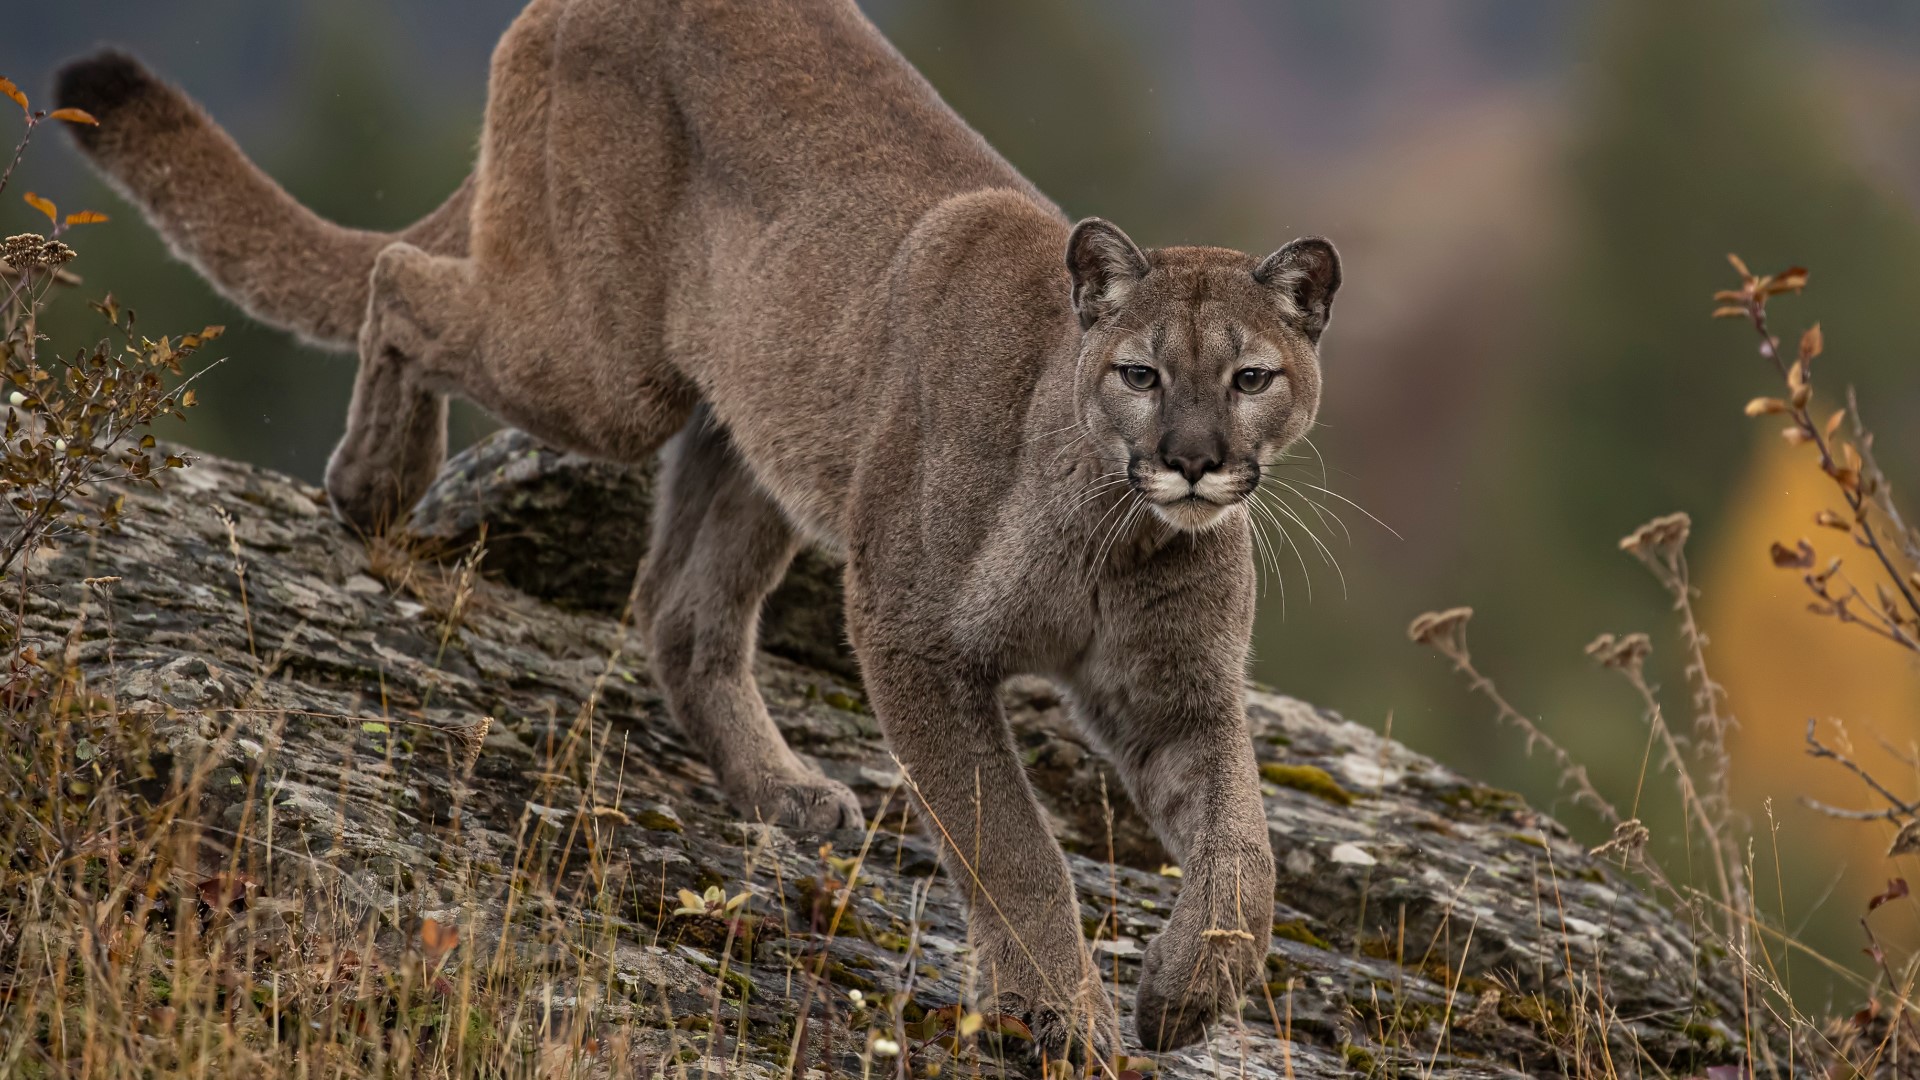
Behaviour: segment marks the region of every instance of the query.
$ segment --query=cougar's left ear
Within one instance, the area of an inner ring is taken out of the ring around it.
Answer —
[[[1256,281],[1278,291],[1293,308],[1310,339],[1316,343],[1328,322],[1332,300],[1341,283],[1340,258],[1330,242],[1321,237],[1307,237],[1292,241],[1262,260],[1252,272]]]
[[[1068,239],[1067,263],[1072,281],[1072,305],[1084,330],[1119,305],[1130,291],[1150,271],[1147,258],[1136,244],[1118,227],[1100,218],[1088,218],[1076,225]]]

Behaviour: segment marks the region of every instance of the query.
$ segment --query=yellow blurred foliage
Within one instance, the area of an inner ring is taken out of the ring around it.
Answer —
[[[1818,552],[1818,567],[1840,555],[1855,583],[1870,594],[1881,573],[1874,557],[1842,533],[1814,524],[1821,510],[1847,510],[1835,485],[1818,470],[1811,447],[1789,447],[1769,434],[1760,442],[1747,475],[1731,504],[1732,515],[1696,578],[1703,586],[1703,620],[1711,638],[1707,663],[1726,689],[1741,728],[1730,738],[1734,802],[1753,819],[1761,863],[1755,870],[1763,909],[1771,913],[1774,888],[1767,852],[1765,802],[1770,797],[1780,834],[1787,894],[1823,894],[1833,884],[1825,922],[1850,927],[1869,896],[1883,889],[1889,877],[1920,872],[1913,859],[1893,861],[1886,854],[1895,830],[1892,823],[1839,821],[1809,810],[1803,797],[1848,808],[1885,808],[1864,784],[1835,763],[1808,758],[1804,736],[1809,717],[1820,720],[1822,742],[1839,750],[1848,738],[1853,757],[1903,798],[1920,794],[1920,776],[1881,746],[1881,738],[1911,752],[1920,736],[1920,659],[1896,645],[1808,610],[1809,595],[1798,571],[1775,569],[1768,558],[1769,544],[1810,540]],[[1894,938],[1913,937],[1920,919],[1901,911],[1884,926]],[[1806,916],[1807,911],[1788,911],[1790,926]],[[1845,723],[1844,737],[1829,721],[1837,718]],[[1846,962],[1861,959],[1849,948]]]

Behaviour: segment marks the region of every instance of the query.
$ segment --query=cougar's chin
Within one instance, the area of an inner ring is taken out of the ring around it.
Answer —
[[[1181,530],[1195,532],[1204,531],[1221,523],[1239,502],[1217,503],[1195,494],[1169,502],[1152,502],[1150,506],[1154,514],[1167,524]]]

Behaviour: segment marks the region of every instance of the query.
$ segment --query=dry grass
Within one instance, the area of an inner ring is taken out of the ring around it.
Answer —
[[[159,1077],[519,1078],[724,1075],[745,1069],[750,983],[735,970],[768,938],[811,942],[788,953],[789,996],[801,1002],[778,1042],[785,1074],[850,1053],[864,1076],[1006,1074],[977,1044],[1022,1039],[1019,1021],[958,1007],[912,1014],[918,938],[907,938],[899,971],[877,972],[874,991],[849,991],[826,978],[824,945],[843,931],[874,840],[896,805],[890,798],[851,857],[823,847],[804,908],[752,886],[762,852],[747,850],[742,880],[696,890],[640,885],[614,871],[610,831],[628,812],[597,797],[614,756],[596,742],[593,712],[600,690],[539,749],[539,769],[574,799],[530,804],[506,867],[446,866],[451,895],[441,914],[408,914],[399,880],[382,883],[285,843],[271,796],[277,714],[242,703],[207,742],[230,746],[266,724],[269,733],[251,770],[224,768],[219,753],[177,762],[154,733],[167,714],[137,710],[87,679],[71,652],[26,649],[18,618],[6,629],[0,701],[0,1076]],[[1686,561],[1687,518],[1676,514],[1649,523],[1621,542],[1672,600],[1695,722],[1676,732],[1645,672],[1647,634],[1602,635],[1588,651],[1628,683],[1648,726],[1642,785],[1653,775],[1675,784],[1687,816],[1687,851],[1711,867],[1711,886],[1697,889],[1650,860],[1637,803],[1623,814],[1540,724],[1509,702],[1467,649],[1467,608],[1420,617],[1410,635],[1446,656],[1614,831],[1598,851],[1658,888],[1742,976],[1749,1062],[1724,1076],[1914,1076],[1919,957],[1888,955],[1873,934],[1873,912],[1907,899],[1903,884],[1863,904],[1862,931],[1877,968],[1871,979],[1803,947],[1756,896],[1752,853],[1772,839],[1741,824],[1727,802],[1729,706],[1710,672]],[[84,496],[93,488],[185,464],[148,455],[145,424],[190,402],[163,377],[211,334],[150,342],[109,302],[101,306],[123,341],[50,375],[35,317],[73,253],[57,237],[85,219],[54,216],[53,236],[8,240],[6,376],[16,391],[0,478],[17,518],[0,556],[16,587],[28,589],[32,552],[60,530],[113,527]],[[1804,287],[1805,271],[1757,277],[1740,266],[1741,286],[1722,295],[1723,313],[1748,320],[1783,382],[1785,397],[1755,399],[1748,413],[1788,417],[1787,440],[1811,446],[1845,509],[1814,521],[1870,554],[1868,581],[1833,560],[1819,567],[1810,541],[1775,545],[1775,563],[1801,574],[1819,617],[1838,619],[1896,647],[1920,651],[1918,540],[1899,513],[1856,404],[1819,421],[1812,410],[1814,365],[1824,346],[1816,327],[1788,363],[1768,328],[1768,300]],[[1468,977],[1456,959],[1472,949],[1477,925],[1449,908],[1428,940],[1375,939],[1360,946],[1443,987],[1437,1034],[1398,984],[1353,1015],[1377,1055],[1350,1046],[1345,1064],[1354,1075],[1434,1075],[1454,1033],[1520,1020],[1550,1038],[1559,1073],[1584,1079],[1666,1074],[1632,1049],[1605,971],[1579,971],[1565,942],[1565,979],[1543,989]],[[394,547],[374,559],[390,586],[418,598],[441,623],[443,649],[478,600],[479,546],[448,570]],[[635,933],[700,945],[716,958],[707,999],[691,1011],[621,966]],[[1814,1016],[1793,1001],[1785,971],[1795,952],[1844,974],[1871,1005],[1848,1018]],[[1810,728],[1809,753],[1858,775],[1875,808],[1832,813],[1904,823],[1901,842],[1920,850],[1919,801],[1895,792]],[[420,731],[443,744],[456,820],[487,728]],[[1276,1033],[1294,1033],[1294,983],[1264,984],[1260,1002]],[[380,715],[331,718],[398,742],[407,722]],[[254,688],[266,685],[283,659],[255,650]],[[1558,899],[1562,883],[1549,858],[1535,894]],[[1147,1063],[1124,1060],[1099,1067],[1102,1076],[1135,1076]],[[906,900],[911,927],[927,898],[928,878]],[[233,540],[235,587],[246,596],[246,566]],[[68,641],[78,642],[90,609],[81,608]],[[31,113],[19,154],[44,118]]]

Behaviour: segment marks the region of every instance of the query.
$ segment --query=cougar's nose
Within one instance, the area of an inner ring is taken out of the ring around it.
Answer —
[[[1219,467],[1220,463],[1216,457],[1206,451],[1196,450],[1174,451],[1170,450],[1162,452],[1161,459],[1164,465],[1180,474],[1191,484],[1196,484],[1209,472]]]

